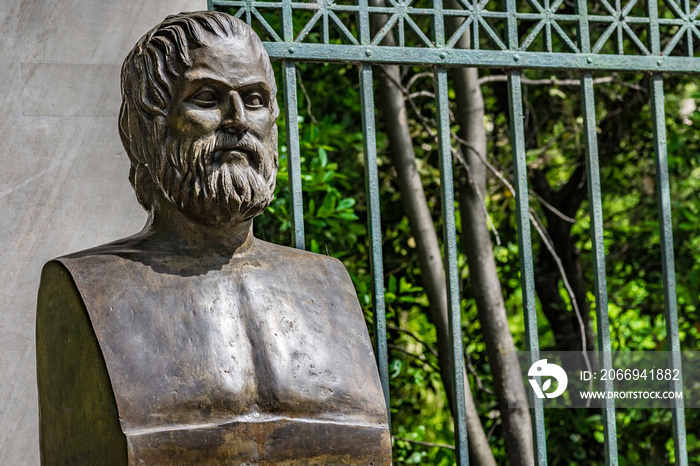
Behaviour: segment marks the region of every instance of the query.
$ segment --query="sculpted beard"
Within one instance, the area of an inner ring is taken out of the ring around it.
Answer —
[[[239,140],[238,136],[225,132],[218,132],[213,135],[198,139],[179,139],[167,136],[163,154],[160,158],[161,163],[156,177],[165,195],[184,213],[197,222],[214,225],[235,221],[239,222],[248,220],[262,213],[273,200],[276,174],[276,158],[271,143],[261,143],[247,133]],[[222,153],[234,148],[245,154],[248,164],[238,159],[223,163],[216,158]]]

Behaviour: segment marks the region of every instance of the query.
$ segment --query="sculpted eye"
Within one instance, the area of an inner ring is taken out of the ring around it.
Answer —
[[[257,109],[261,108],[265,106],[265,101],[261,93],[255,92],[251,92],[244,96],[244,103],[246,107],[253,109]]]
[[[213,91],[209,90],[204,90],[197,93],[192,97],[190,99],[191,102],[199,106],[204,107],[211,107],[217,104],[217,95]]]

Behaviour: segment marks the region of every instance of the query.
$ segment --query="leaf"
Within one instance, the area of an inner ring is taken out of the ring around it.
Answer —
[[[337,207],[337,210],[344,210],[352,208],[356,203],[356,200],[353,198],[346,198],[341,200]]]
[[[359,218],[358,216],[351,212],[338,212],[335,216],[336,218],[344,220],[358,220]]]
[[[552,378],[548,379],[544,382],[542,387],[542,391],[545,392],[549,389],[551,385],[552,379],[550,379]]]
[[[401,372],[402,367],[402,363],[401,359],[396,358],[391,361],[390,366],[391,373],[390,377],[392,378],[396,378]]]
[[[549,95],[553,97],[558,97],[562,99],[566,99],[566,94],[564,93],[559,89],[555,87],[553,87],[549,89]]]
[[[396,293],[397,289],[397,282],[396,277],[392,275],[392,276],[389,277],[388,284],[388,291],[392,293]]]
[[[328,163],[328,158],[326,150],[322,147],[318,147],[318,156],[320,161],[321,167],[325,167]]]
[[[314,239],[312,239],[311,242],[310,247],[311,251],[315,253],[319,253],[319,246],[318,242]]]

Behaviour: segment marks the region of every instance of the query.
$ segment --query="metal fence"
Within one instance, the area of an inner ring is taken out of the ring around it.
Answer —
[[[293,245],[304,249],[304,240],[295,61],[357,63],[361,92],[375,320],[376,350],[385,397],[389,405],[386,331],[373,86],[373,64],[432,65],[435,73],[439,139],[441,190],[445,260],[451,334],[459,336],[461,331],[447,73],[447,67],[460,66],[502,68],[507,69],[521,275],[527,344],[533,363],[539,356],[523,120],[522,74],[525,69],[579,70],[582,92],[586,161],[593,254],[598,341],[601,368],[612,368],[608,312],[602,208],[592,71],[650,72],[650,105],[653,120],[668,350],[672,352],[670,367],[680,369],[680,349],[674,269],[674,260],[663,85],[663,73],[700,73],[700,4],[691,5],[690,0],[629,0],[625,6],[621,0],[575,0],[574,14],[564,13],[564,0],[503,0],[457,0],[457,8],[446,8],[441,0],[387,0],[386,6],[370,6],[367,0],[319,0],[306,2],[247,0],[208,0],[209,9],[233,9],[238,17],[266,31],[265,45],[271,59],[283,62],[289,179],[293,209]],[[455,433],[458,464],[468,464],[467,438],[463,387],[456,387]],[[606,400],[603,411],[606,464],[618,464],[614,400]],[[673,425],[676,464],[688,465],[683,400],[674,400]],[[541,399],[532,412],[536,462],[547,465],[544,418]],[[463,354],[461,338],[453,338],[454,381],[463,384]],[[397,31],[398,46],[380,45],[388,31]],[[383,15],[384,26],[372,34],[370,24],[374,15]],[[446,32],[445,19],[455,17],[459,25],[451,35]],[[463,34],[470,34],[470,49],[454,48]],[[670,388],[682,392],[682,380]],[[280,21],[268,21],[271,12]],[[321,34],[308,34],[317,28]],[[588,14],[599,10],[605,14]]]

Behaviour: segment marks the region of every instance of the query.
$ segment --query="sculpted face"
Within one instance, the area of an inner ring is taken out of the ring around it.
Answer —
[[[273,195],[277,168],[277,133],[271,99],[271,89],[260,54],[244,38],[214,38],[210,45],[188,51],[191,65],[176,82],[172,94],[172,103],[166,119],[164,152],[161,166],[155,175],[164,193],[187,215],[199,223],[216,224],[244,221],[261,213],[270,203]]]

